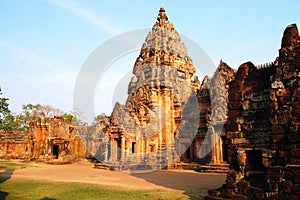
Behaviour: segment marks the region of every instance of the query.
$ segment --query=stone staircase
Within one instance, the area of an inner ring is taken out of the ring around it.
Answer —
[[[98,162],[94,164],[94,168],[98,169],[109,170],[114,170],[114,168],[112,168],[109,166],[103,163],[99,162]]]
[[[229,171],[229,164],[225,163],[221,163],[219,164],[214,164],[202,165],[200,169],[201,169],[200,172],[207,173],[228,173]]]
[[[121,161],[114,161],[98,163],[95,164],[95,168],[99,169],[112,170],[138,171],[147,171],[164,169],[171,170],[193,170],[198,172],[207,173],[229,173],[229,164],[225,163],[215,164],[202,164],[198,162],[191,162],[187,161],[183,162],[178,160],[180,160],[175,151],[173,153],[172,148],[161,147],[156,153],[144,155],[134,154],[129,154],[124,157]]]
[[[229,164],[225,163],[217,164],[212,164],[202,165],[198,163],[194,162],[181,162],[177,163],[174,163],[168,166],[168,169],[175,169],[192,170],[203,173],[228,173],[229,171]]]
[[[99,162],[95,164],[95,168],[100,169],[118,170],[133,171],[145,171],[154,170],[165,169],[169,169],[170,163],[173,163],[177,158],[175,151],[169,148],[163,147],[159,149],[158,150],[158,151],[152,154],[151,153],[146,155],[133,154],[129,154],[125,156],[122,160],[118,161],[103,162]]]

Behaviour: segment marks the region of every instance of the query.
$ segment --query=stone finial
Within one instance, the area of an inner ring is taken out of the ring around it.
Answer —
[[[161,7],[159,11],[159,13],[157,19],[159,23],[163,24],[167,22],[168,20],[168,18],[166,14],[165,9],[164,7]]]

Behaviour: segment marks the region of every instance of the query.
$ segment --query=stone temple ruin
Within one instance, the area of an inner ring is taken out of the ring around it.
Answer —
[[[121,167],[131,167],[135,165],[149,164],[150,163],[154,164],[166,166],[174,162],[180,154],[184,153],[189,147],[197,130],[197,122],[189,119],[193,117],[193,112],[197,113],[198,109],[193,111],[193,103],[197,104],[196,92],[200,85],[197,76],[193,77],[196,70],[187,54],[187,49],[181,41],[180,37],[174,28],[173,24],[169,22],[165,10],[161,7],[157,20],[142,47],[141,52],[135,63],[133,71],[134,75],[131,80],[128,87],[128,97],[125,105],[116,104],[111,115],[106,134],[109,135],[108,150],[104,162],[109,163],[119,162]],[[189,152],[182,156],[186,159],[190,158]],[[193,93],[194,98],[190,97]],[[185,132],[179,131],[185,129]],[[191,131],[193,127],[195,131]]]
[[[225,126],[226,132],[227,153],[230,170],[227,176],[226,183],[219,189],[209,191],[209,196],[205,199],[296,199],[300,199],[300,131],[299,127],[300,123],[300,75],[299,71],[300,67],[300,37],[296,25],[292,24],[285,29],[282,40],[279,56],[274,63],[257,68],[250,62],[242,64],[237,71],[233,80],[229,83],[228,96],[228,118]]]
[[[187,50],[173,24],[169,22],[164,8],[160,8],[157,21],[148,35],[134,66],[132,78],[128,87],[128,97],[125,105],[116,104],[111,115],[110,121],[104,131],[103,136],[106,143],[99,150],[98,158],[107,165],[111,165],[115,168],[126,169],[144,168],[148,169],[173,168],[181,167],[194,169],[201,168],[200,164],[209,164],[208,169],[212,170],[215,164],[216,169],[227,171],[229,167],[226,163],[226,132],[222,130],[227,119],[228,83],[234,78],[235,70],[222,62],[211,79],[206,77],[201,85],[198,78],[195,74],[196,70],[191,59],[188,55]],[[201,170],[206,170],[204,165]]]
[[[279,55],[274,62],[256,66],[250,62],[242,64],[237,71],[221,61],[215,73],[212,78],[205,77],[201,85],[195,75],[195,69],[180,38],[173,25],[169,22],[163,7],[159,13],[157,21],[148,35],[133,69],[134,76],[129,84],[128,93],[128,98],[125,105],[116,104],[104,133],[107,137],[107,150],[104,157],[104,162],[108,164],[112,163],[122,168],[130,167],[159,168],[167,166],[176,167],[178,163],[199,163],[201,171],[223,167],[229,164],[229,170],[225,184],[220,189],[210,190],[207,199],[300,199],[300,167],[299,112],[300,76],[299,72],[300,64],[300,38],[296,24],[289,25],[284,32]]]
[[[212,78],[205,77],[201,83],[195,74],[196,70],[178,33],[166,15],[164,8],[161,8],[156,22],[147,37],[133,68],[133,76],[128,87],[128,97],[125,105],[116,104],[110,117],[96,127],[78,127],[60,118],[35,118],[30,125],[30,133],[0,132],[0,157],[5,158],[26,158],[48,162],[59,161],[73,161],[80,158],[95,157],[104,165],[117,169],[137,170],[142,169],[180,168],[195,169],[204,172],[227,172],[226,182],[221,188],[208,190],[207,200],[228,199],[300,199],[300,139],[299,135],[300,115],[300,38],[296,24],[289,25],[284,31],[279,55],[274,62],[256,66],[250,62],[244,63],[236,70],[221,61]]]
[[[97,152],[97,149],[100,143],[99,132],[100,132],[99,127],[93,126],[76,126],[72,121],[63,119],[62,117],[55,117],[51,118],[43,117],[34,117],[30,123],[29,133],[17,131],[0,131],[0,158],[9,159],[18,159],[29,160],[48,163],[60,163],[60,164],[73,162],[82,159],[94,157]]]

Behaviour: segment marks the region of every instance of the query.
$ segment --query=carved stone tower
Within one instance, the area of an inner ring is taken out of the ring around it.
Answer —
[[[147,36],[140,53],[135,63],[133,71],[134,75],[132,78],[128,88],[128,97],[125,106],[118,103],[116,104],[112,113],[109,128],[110,141],[109,141],[108,161],[134,164],[149,163],[153,163],[160,166],[170,164],[186,151],[192,142],[197,130],[198,126],[197,122],[199,109],[195,93],[200,85],[197,76],[194,77],[195,69],[184,45],[181,41],[180,35],[175,29],[173,24],[169,22],[164,8],[160,8],[157,20],[149,34]]]

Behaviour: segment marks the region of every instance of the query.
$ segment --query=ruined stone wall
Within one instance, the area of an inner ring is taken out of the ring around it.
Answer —
[[[294,24],[287,27],[282,38],[282,45],[279,51],[279,56],[273,64],[257,68],[250,62],[244,64],[239,67],[234,80],[229,85],[229,106],[228,121],[226,125],[228,148],[228,160],[230,164],[230,171],[227,176],[226,182],[219,190],[209,190],[209,196],[205,199],[300,199],[300,185],[299,176],[300,172],[299,129],[299,84],[300,52],[299,54],[300,39],[297,27]]]
[[[238,149],[243,151],[250,150],[261,150],[270,148],[271,134],[272,136],[271,123],[269,122],[270,110],[270,86],[271,84],[270,79],[275,73],[275,68],[271,67],[263,69],[257,69],[252,63],[248,62],[240,66],[235,77],[235,80],[229,84],[229,106],[228,121],[226,125],[227,135],[227,140],[229,147],[228,156],[229,163],[234,159],[235,153]]]
[[[29,135],[31,142],[31,157],[33,160],[46,161],[58,160],[67,162],[82,158],[87,158],[86,149],[82,139],[76,135],[74,125],[72,125],[70,121],[62,119],[61,117],[55,117],[53,118],[36,118],[32,120],[30,124]]]
[[[270,200],[274,197],[281,199],[300,199],[300,136],[300,127],[300,76],[299,72],[300,66],[300,39],[298,30],[296,25],[292,24],[286,28],[283,35],[281,48],[279,51],[278,65],[274,79],[271,85],[270,99],[272,100],[272,104],[270,105],[271,113],[270,120],[272,124],[273,137],[272,138],[273,141],[272,148],[275,153],[274,158],[277,162],[269,167],[266,176],[268,196]]]
[[[87,157],[89,158],[98,157],[100,152],[99,151],[100,146],[103,141],[104,143],[103,138],[104,136],[100,126],[98,125],[96,126],[75,126],[75,133],[74,140],[77,140],[78,145],[74,145],[74,149],[73,147],[72,152],[73,155],[77,154],[77,156],[82,158]]]
[[[228,94],[229,82],[233,80],[235,75],[236,71],[221,60],[219,65],[211,79],[206,76],[202,82],[197,94],[200,112],[200,116],[198,132],[191,146],[193,147],[193,161],[196,161],[202,164],[218,164],[223,163],[227,160],[226,153],[227,148],[227,144],[225,144],[226,132],[225,123],[227,122],[228,110]]]
[[[209,86],[210,80],[208,76],[206,76],[203,80],[199,90],[198,90],[197,94],[200,112],[200,115],[198,132],[192,144],[194,149],[193,154],[194,161],[196,161],[202,164],[205,164],[210,162],[212,158],[212,153],[210,148],[211,144],[210,140],[204,141],[207,134],[211,133],[210,117],[211,115],[211,102],[210,97]]]
[[[29,159],[30,157],[30,149],[31,151],[30,145],[30,141],[27,133],[19,131],[4,131],[0,130],[0,158],[7,159]]]
[[[71,162],[85,158],[95,157],[98,152],[101,140],[100,133],[100,128],[97,126],[74,126],[71,121],[65,120],[60,117],[48,118],[34,118],[30,124],[29,133],[14,131],[0,131],[0,158],[9,159],[25,159],[46,162]]]

